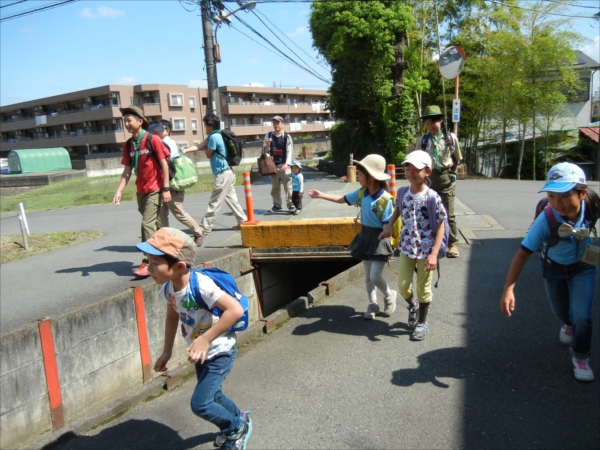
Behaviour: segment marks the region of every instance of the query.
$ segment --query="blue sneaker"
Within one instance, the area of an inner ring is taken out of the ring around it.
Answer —
[[[249,416],[250,412],[246,411],[245,413],[242,413],[242,424],[239,430],[227,436],[222,448],[234,450],[245,450],[247,442],[252,432],[252,421]]]
[[[429,331],[429,327],[428,327],[427,323],[417,323],[413,332],[411,336],[411,340],[415,341],[419,341],[424,340]]]

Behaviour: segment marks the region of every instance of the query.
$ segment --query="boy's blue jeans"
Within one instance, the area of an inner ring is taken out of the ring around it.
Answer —
[[[546,263],[544,279],[544,283],[551,308],[554,314],[567,325],[573,326],[573,337],[571,347],[572,355],[578,359],[585,359],[590,357],[592,333],[592,306],[594,294],[594,287],[596,271],[596,267],[582,262],[574,264],[564,265],[552,262]]]
[[[212,423],[218,427],[223,434],[229,434],[238,430],[242,421],[240,409],[228,398],[222,393],[222,384],[228,374],[232,368],[236,355],[235,349],[229,354],[219,355],[203,364],[197,363],[195,366],[198,382],[191,399],[191,410],[198,416]]]

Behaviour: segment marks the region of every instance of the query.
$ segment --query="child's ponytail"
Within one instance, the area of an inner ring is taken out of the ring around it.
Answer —
[[[590,219],[600,219],[600,198],[594,190],[587,188],[588,190],[585,201],[586,203],[586,216]],[[574,189],[579,190],[579,185]]]

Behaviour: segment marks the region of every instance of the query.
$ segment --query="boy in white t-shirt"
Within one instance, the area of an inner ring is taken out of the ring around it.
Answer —
[[[168,299],[163,352],[155,362],[154,371],[161,372],[167,371],[167,363],[171,357],[174,341],[178,326],[181,321],[181,331],[188,344],[188,361],[195,365],[198,382],[191,399],[191,408],[195,414],[219,427],[220,431],[214,446],[238,450],[244,449],[252,431],[252,422],[248,412],[241,412],[235,404],[222,393],[222,384],[233,366],[236,354],[236,333],[228,330],[242,317],[244,312],[238,301],[220,289],[210,277],[197,272],[198,291],[209,308],[217,307],[223,311],[220,318],[211,311],[203,309],[195,302],[190,284],[191,280],[190,269],[195,260],[196,246],[192,239],[180,230],[166,227],[160,229],[147,241],[135,246],[148,255],[150,276],[160,285],[159,297]]]
[[[203,236],[202,230],[198,223],[184,210],[183,203],[185,195],[185,191],[181,191],[170,189],[171,199],[168,203],[162,203],[159,213],[160,222],[162,227],[168,227],[169,223],[168,216],[170,211],[177,220],[191,230],[194,236],[195,243],[200,246],[202,242]],[[171,122],[166,120],[162,120],[149,126],[149,130],[160,137],[163,142],[169,149],[172,161],[180,157],[180,151],[178,145],[170,136],[172,128]]]

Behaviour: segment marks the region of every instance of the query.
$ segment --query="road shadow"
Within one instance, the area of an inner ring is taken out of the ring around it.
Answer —
[[[313,322],[296,326],[292,332],[293,335],[300,336],[305,336],[320,332],[325,332],[339,334],[344,334],[352,336],[365,337],[371,341],[380,341],[385,337],[391,337],[396,338],[407,335],[411,335],[412,331],[406,323],[397,322],[393,323],[385,322],[386,318],[377,316],[375,320],[365,320],[363,316],[364,311],[357,311],[352,307],[341,305],[321,305],[310,309],[301,315],[307,319],[319,319]]]
[[[97,252],[101,251],[105,251],[121,253],[139,253],[139,252],[135,246],[113,245],[109,246],[106,246],[95,250],[93,250]]]
[[[506,275],[512,259],[521,242],[521,238],[483,238],[480,245],[473,246],[468,267],[467,306],[467,319],[463,325],[466,333],[466,345],[462,348],[448,348],[425,353],[418,357],[419,365],[417,369],[403,369],[392,372],[392,382],[399,386],[430,382],[440,387],[446,387],[438,378],[464,378],[463,431],[463,448],[597,448],[600,441],[600,384],[596,381],[592,383],[581,383],[574,379],[569,349],[561,344],[558,337],[561,323],[550,311],[544,287],[538,252],[532,255],[523,269],[515,288],[516,304],[512,317],[507,318],[500,312],[499,303]],[[592,309],[595,315],[591,365],[598,374],[598,301]]]
[[[214,441],[218,433],[206,433],[186,439],[181,438],[177,431],[161,423],[149,419],[141,420],[131,419],[108,428],[93,436],[78,435],[73,432],[68,432],[53,442],[41,448],[45,450],[77,450],[118,449],[163,450],[186,450]]]
[[[88,276],[92,273],[111,272],[119,276],[132,276],[132,271],[135,265],[131,262],[121,261],[104,263],[83,267],[76,267],[58,270],[54,273],[60,274],[61,273],[74,273],[81,272],[81,276]]]

